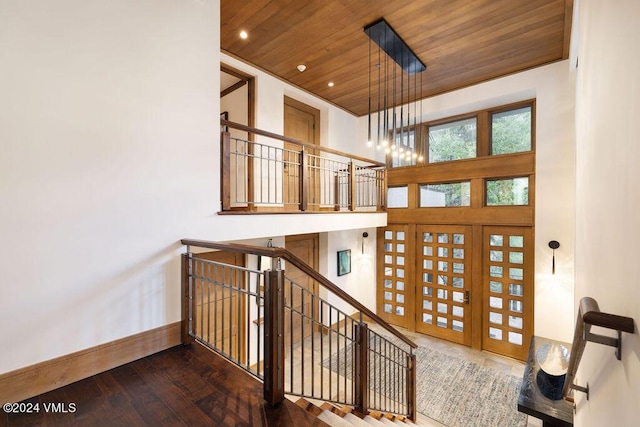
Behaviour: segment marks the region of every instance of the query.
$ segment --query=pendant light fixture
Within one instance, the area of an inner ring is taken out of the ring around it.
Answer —
[[[400,162],[405,161],[411,162],[423,160],[421,143],[422,133],[418,126],[418,115],[422,116],[422,103],[419,112],[416,103],[422,99],[422,72],[426,70],[426,66],[415,54],[384,19],[380,19],[364,27],[364,32],[369,36],[369,72],[368,87],[369,93],[368,116],[368,145],[382,149]],[[377,97],[377,128],[375,132],[372,127],[372,101]],[[377,63],[373,64],[377,54],[372,50],[372,40],[378,46]],[[377,73],[377,84],[373,83],[372,77]],[[397,66],[393,64],[389,68],[389,59],[393,60]],[[397,82],[397,72],[401,73],[398,86]],[[377,85],[376,95],[371,94]],[[381,57],[385,52],[384,65]],[[409,141],[413,134],[413,144]],[[420,78],[418,83],[418,73]]]

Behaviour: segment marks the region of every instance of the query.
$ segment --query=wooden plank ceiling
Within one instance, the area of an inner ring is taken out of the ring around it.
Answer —
[[[423,91],[410,89],[409,97],[428,97],[564,59],[568,57],[573,0],[270,0],[221,0],[221,49],[359,116],[368,114],[369,84],[369,40],[362,28],[380,18],[385,19],[428,68],[421,77],[409,83],[421,85]],[[378,63],[392,75],[393,63],[377,60],[377,47],[372,43],[373,57],[372,61],[374,106]],[[308,68],[302,73],[295,68],[300,63]],[[244,40],[239,37],[241,29],[250,35]],[[398,88],[401,82],[399,70],[396,74]]]

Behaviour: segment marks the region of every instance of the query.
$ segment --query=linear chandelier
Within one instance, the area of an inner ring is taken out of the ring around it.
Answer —
[[[422,73],[427,67],[416,55],[385,20],[382,18],[364,27],[364,32],[369,36],[369,64],[368,146],[374,146],[380,150],[384,149],[388,155],[411,164],[422,161],[423,157],[419,143],[422,139],[421,128],[417,124],[417,115],[422,116],[422,102],[418,114],[416,101],[422,98]],[[373,108],[371,103],[376,101],[377,97],[377,127],[372,121]],[[372,50],[372,40],[378,47],[377,52]],[[393,60],[397,66],[389,63],[389,59]],[[381,52],[385,52],[384,59]],[[397,73],[399,73],[399,83]]]

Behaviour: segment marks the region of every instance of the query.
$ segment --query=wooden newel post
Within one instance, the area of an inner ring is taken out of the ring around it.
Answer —
[[[264,339],[265,346],[264,351],[264,367],[265,371],[264,382],[264,398],[270,405],[276,405],[284,400],[284,271],[280,270],[270,270],[265,272],[265,308]]]
[[[194,339],[190,334],[190,321],[194,312],[194,301],[191,296],[190,287],[189,254],[182,254],[181,259],[181,290],[182,312],[181,342],[185,345],[193,343]]]
[[[417,408],[416,385],[416,354],[407,355],[407,413],[410,420],[415,421],[417,416]]]
[[[349,188],[348,192],[349,194],[349,211],[355,211],[357,207],[357,200],[356,175],[357,169],[354,162],[352,160],[349,164],[348,186]]]
[[[368,325],[363,323],[354,325],[354,333],[356,341],[354,362],[355,382],[354,386],[355,388],[355,410],[364,415],[368,414],[369,392],[369,333]]]
[[[221,204],[222,211],[227,211],[231,210],[231,140],[229,132],[222,132],[221,135],[221,181],[220,179],[221,187],[220,191],[221,197]]]

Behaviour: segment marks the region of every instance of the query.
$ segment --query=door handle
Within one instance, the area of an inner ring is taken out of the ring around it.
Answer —
[[[469,304],[470,302],[470,291],[466,290],[468,291],[465,291],[464,300],[465,304]]]

